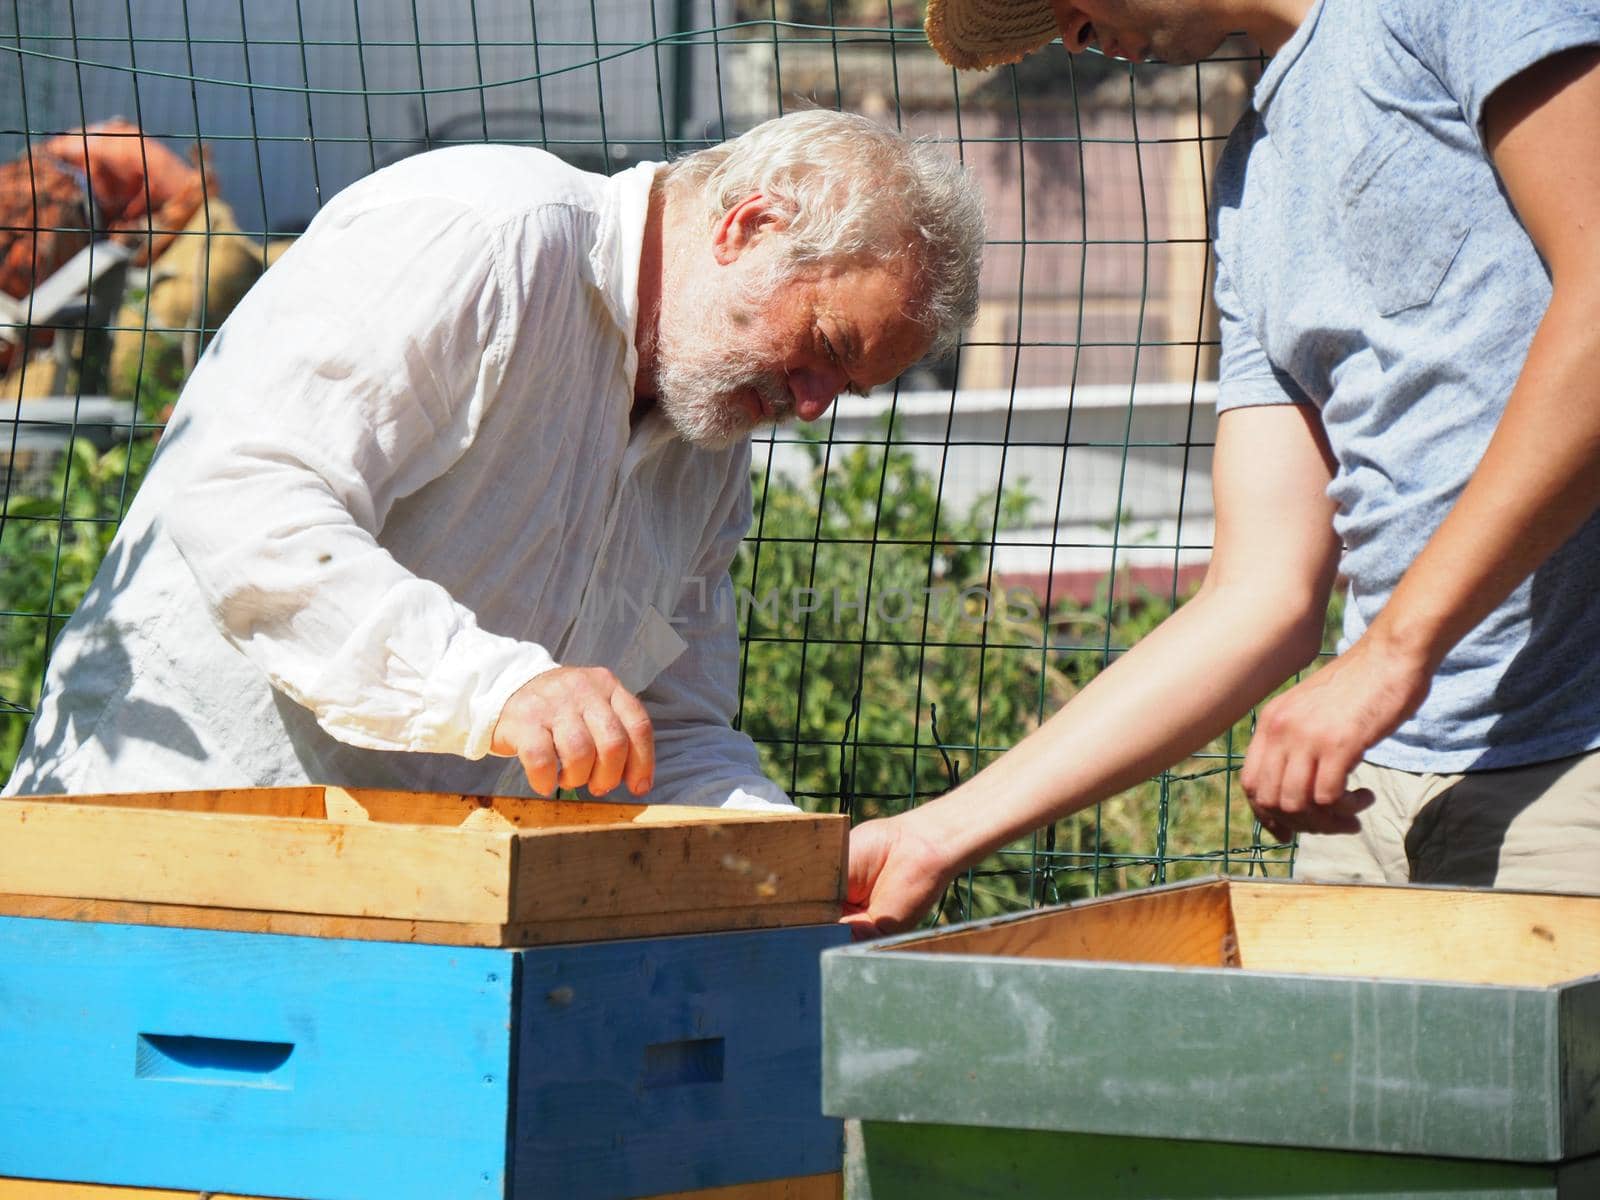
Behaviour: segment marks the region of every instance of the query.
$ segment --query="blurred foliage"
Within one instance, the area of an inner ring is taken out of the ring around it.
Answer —
[[[1030,728],[1043,696],[1052,708],[1069,696],[1073,686],[1038,647],[1037,615],[1010,609],[986,578],[998,502],[1000,528],[1022,524],[1030,501],[1020,489],[954,514],[940,508],[937,485],[902,447],[835,447],[832,465],[824,470],[825,442],[806,438],[813,478],[804,482],[781,476],[755,480],[756,524],[733,569],[746,639],[743,729],[762,745],[769,773],[800,799],[842,797],[864,817],[891,810],[898,798],[944,790],[949,776],[927,730],[918,737],[912,714],[938,706],[944,744],[967,748]]]
[[[42,480],[29,486],[15,468],[0,503],[0,781],[9,778],[40,691],[45,665],[57,635],[83,598],[151,462],[161,428],[182,384],[181,365],[150,355],[138,377],[120,380],[125,394],[136,398],[137,422],[123,439],[101,451],[85,438],[75,438],[55,458]]]
[[[9,494],[0,508],[0,697],[6,702],[0,723],[0,779],[8,778],[24,737],[28,711],[37,703],[44,668],[57,633],[82,600],[116,532],[117,525],[147,469],[154,450],[154,439],[142,436],[100,451],[85,439],[74,439],[50,472],[47,486],[41,494]]]

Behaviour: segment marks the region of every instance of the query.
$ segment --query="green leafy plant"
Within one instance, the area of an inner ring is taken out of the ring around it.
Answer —
[[[1030,502],[1020,489],[979,501],[960,513],[941,505],[936,480],[918,468],[909,450],[891,444],[835,449],[828,464],[824,442],[806,440],[811,476],[803,481],[780,475],[756,480],[757,525],[733,567],[746,633],[743,727],[760,745],[768,771],[804,802],[850,806],[858,816],[876,815],[948,786],[947,768],[925,717],[937,705],[944,750],[968,761],[980,747],[1033,726],[1042,699],[1057,704],[1072,690],[1040,645],[1040,615],[1009,605],[987,577],[994,520],[1016,525]]]
[[[81,601],[112,540],[121,517],[143,477],[155,448],[152,438],[142,436],[98,452],[89,441],[76,438],[52,469],[45,487],[36,493],[11,493],[0,507],[0,700],[5,701],[0,722],[0,778],[9,777],[23,739],[29,712],[37,701],[46,662],[57,633]]]

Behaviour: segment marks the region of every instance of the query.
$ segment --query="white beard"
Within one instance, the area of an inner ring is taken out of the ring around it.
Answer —
[[[735,296],[726,295],[730,288],[718,285],[714,270],[689,273],[694,283],[673,292],[660,308],[655,343],[656,398],[661,410],[682,438],[706,449],[726,449],[748,435],[757,423],[738,395],[750,389],[757,393],[774,421],[786,421],[794,415],[794,402],[783,373],[767,365],[759,345],[766,334],[759,317],[784,279],[762,280]]]

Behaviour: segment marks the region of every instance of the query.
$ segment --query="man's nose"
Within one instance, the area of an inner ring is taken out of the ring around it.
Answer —
[[[790,373],[789,384],[795,403],[796,416],[803,421],[811,422],[823,416],[841,391],[845,390],[848,380],[838,371],[803,368]]]
[[[1068,0],[1053,0],[1051,5],[1064,46],[1069,52],[1079,53],[1088,47],[1093,24]]]

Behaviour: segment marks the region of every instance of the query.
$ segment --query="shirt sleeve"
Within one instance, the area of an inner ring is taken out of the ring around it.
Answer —
[[[657,766],[648,802],[791,811],[795,808],[784,790],[764,776],[755,745],[749,737],[731,727],[738,709],[739,645],[730,566],[752,518],[747,454],[728,475],[720,526],[705,549],[673,615],[672,624],[687,646],[684,651],[640,694],[654,724]]]
[[[1223,262],[1219,249],[1214,294],[1219,314],[1221,346],[1217,408],[1219,414],[1230,409],[1275,404],[1310,403],[1309,399],[1290,377],[1270,362],[1246,314]]]
[[[1551,55],[1582,46],[1600,45],[1600,10],[1592,0],[1523,0],[1507,4],[1483,0],[1447,5],[1435,0],[1384,0],[1379,9],[1399,42],[1438,78],[1449,93],[1456,98],[1473,127],[1481,131],[1485,103],[1500,85]]]
[[[416,576],[378,543],[389,506],[445,472],[470,445],[501,380],[513,330],[493,232],[456,200],[428,197],[364,204],[360,185],[334,202],[234,312],[191,379],[167,437],[185,465],[186,485],[165,505],[160,519],[192,573],[216,626],[280,691],[312,711],[321,727],[338,740],[368,749],[445,752],[476,759],[486,754],[500,709],[516,687],[556,665],[545,648],[488,633],[441,583]]]

